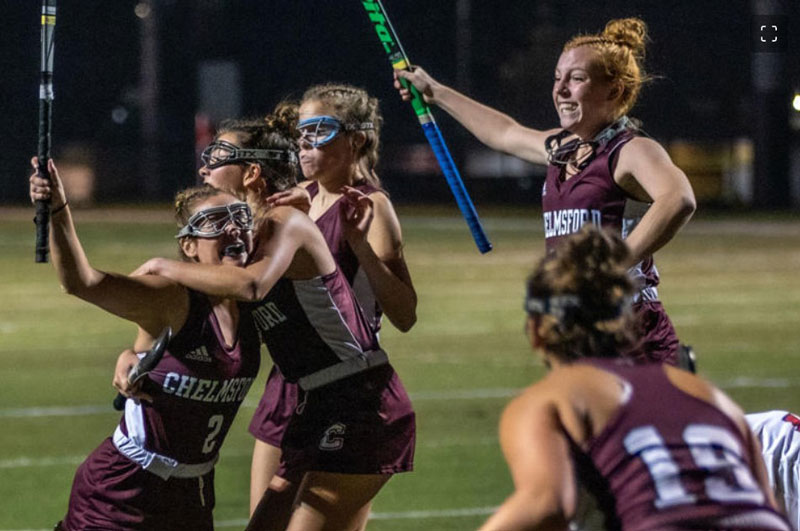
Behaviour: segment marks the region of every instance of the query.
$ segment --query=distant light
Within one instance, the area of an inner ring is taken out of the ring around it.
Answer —
[[[134,11],[137,17],[141,19],[147,18],[151,14],[152,10],[150,4],[147,2],[139,2],[135,7]]]
[[[792,104],[794,110],[800,112],[800,93],[796,93],[794,96]]]
[[[128,110],[121,106],[117,106],[112,110],[111,117],[113,122],[117,124],[122,125],[127,119],[129,115]]]

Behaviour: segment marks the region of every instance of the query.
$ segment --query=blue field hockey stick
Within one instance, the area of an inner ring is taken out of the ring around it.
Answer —
[[[477,246],[481,253],[488,253],[492,248],[471,199],[429,107],[413,84],[401,79],[402,85],[412,93],[411,103],[431,147],[460,210],[468,225]],[[394,69],[399,70],[407,70],[410,66],[410,62],[403,48],[380,0],[360,0],[368,15]]]

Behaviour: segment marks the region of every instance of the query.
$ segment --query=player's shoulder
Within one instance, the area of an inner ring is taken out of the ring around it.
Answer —
[[[636,135],[620,146],[620,162],[626,159],[659,159],[668,156],[666,149],[657,141],[649,137]]]
[[[308,215],[294,207],[285,205],[271,207],[265,214],[264,218],[267,223],[279,226],[293,226],[297,225],[302,226],[313,222]]]
[[[281,239],[286,238],[303,237],[301,236],[317,230],[316,225],[307,214],[291,206],[273,206],[263,214],[263,218],[259,221],[258,232],[259,238],[268,241],[276,237]]]
[[[390,198],[384,190],[380,189],[375,189],[366,194],[372,202],[374,211],[376,216],[394,216],[395,210]]]

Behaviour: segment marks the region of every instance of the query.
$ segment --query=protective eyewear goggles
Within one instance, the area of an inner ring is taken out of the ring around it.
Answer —
[[[340,131],[355,131],[374,130],[374,123],[369,122],[346,124],[331,116],[316,116],[299,121],[297,128],[300,134],[300,142],[309,144],[315,148],[326,145],[334,140]]]
[[[208,145],[201,154],[201,159],[204,165],[209,169],[213,169],[224,165],[242,162],[260,162],[272,160],[284,161],[292,163],[296,161],[296,156],[293,151],[272,149],[250,149],[240,148],[226,141],[215,141]]]
[[[179,230],[176,239],[188,236],[204,238],[213,238],[221,235],[230,222],[237,228],[244,231],[253,230],[253,217],[249,206],[243,202],[236,202],[224,206],[212,207],[195,212],[189,219],[186,225]]]

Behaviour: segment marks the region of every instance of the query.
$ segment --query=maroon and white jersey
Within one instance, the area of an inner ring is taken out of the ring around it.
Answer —
[[[682,391],[670,383],[661,364],[634,365],[633,361],[624,359],[606,360],[593,359],[579,361],[617,375],[622,380],[627,399],[599,435],[589,440],[586,451],[571,443],[579,480],[592,493],[605,517],[606,528],[639,531],[691,529],[716,530],[737,529],[790,530],[784,518],[768,506],[765,497],[751,471],[748,443],[733,420],[717,408]]]
[[[380,331],[382,311],[365,273],[361,267],[359,262],[345,238],[342,219],[347,203],[340,197],[336,202],[321,215],[315,222],[322,233],[330,249],[335,261],[350,284],[362,309],[369,323],[375,331]],[[363,180],[353,184],[354,188],[367,195],[383,191]],[[319,191],[319,183],[314,181],[307,188],[312,201]]]
[[[138,447],[176,460],[185,464],[203,463],[214,460],[242,402],[257,374],[260,361],[260,341],[250,313],[242,304],[240,312],[236,343],[231,346],[226,345],[216,317],[206,296],[189,289],[190,307],[186,323],[171,341],[161,361],[148,376],[145,389],[153,398],[153,402],[127,400],[125,412],[118,429]]]
[[[357,301],[343,273],[338,268],[332,273],[306,280],[293,280],[281,278],[252,311],[253,319],[263,342],[267,347],[274,362],[288,382],[296,382],[303,377],[346,361],[362,359],[366,351],[375,351],[379,348],[376,336],[363,314]]]
[[[563,166],[552,164],[548,165],[545,181],[542,190],[542,204],[546,250],[550,252],[557,247],[564,238],[579,231],[583,225],[590,223],[617,231],[624,239],[633,229],[639,218],[625,218],[626,205],[630,200],[624,191],[614,182],[613,175],[617,164],[620,148],[636,136],[634,131],[627,129],[619,133],[606,144],[598,148],[594,157],[582,171],[566,180],[562,179]],[[658,300],[657,288],[659,276],[651,255],[632,268],[629,272],[639,284],[640,291],[635,298],[635,302]]]

